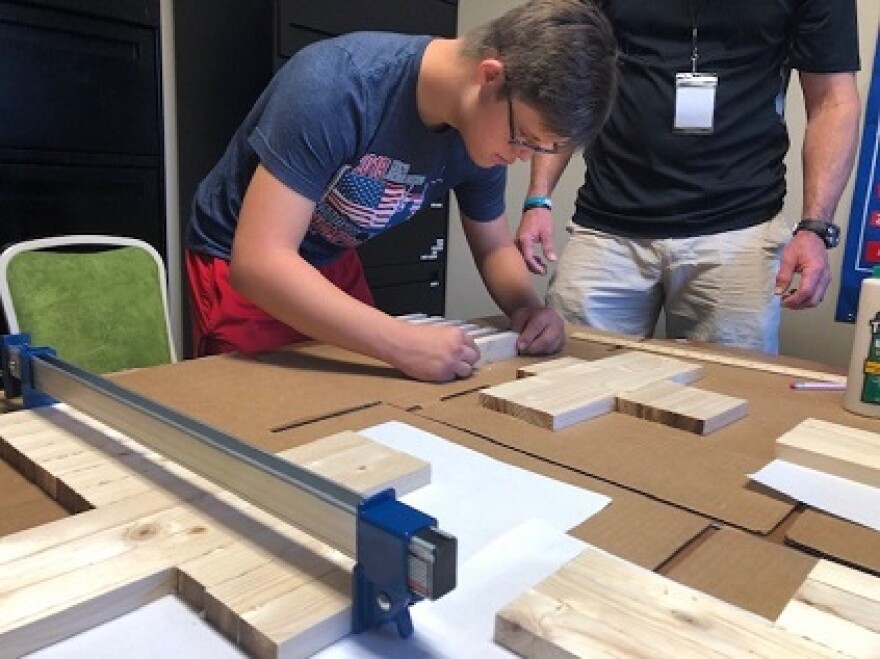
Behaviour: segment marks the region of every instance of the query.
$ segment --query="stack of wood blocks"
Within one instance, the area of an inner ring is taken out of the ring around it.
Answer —
[[[348,634],[351,629],[351,559],[347,556],[79,413],[48,409],[14,413],[0,416],[0,455],[73,510],[84,512],[38,527],[0,538],[0,657],[18,657],[133,610],[161,596],[175,592],[252,657],[308,656]],[[345,432],[278,454],[287,459],[367,495],[393,486],[400,495],[429,482],[430,464],[377,444],[353,432]]]
[[[510,415],[544,428],[556,430],[615,410],[641,418],[666,424],[699,434],[708,434],[744,416],[749,406],[746,400],[686,386],[703,375],[699,365],[668,357],[630,351],[594,361],[566,357],[539,363],[518,370],[520,379],[481,390],[479,395],[480,405]]]
[[[458,327],[472,337],[480,351],[480,359],[475,363],[476,367],[513,358],[518,355],[516,344],[519,336],[516,332],[500,330],[494,327],[478,325],[461,320],[448,319],[441,316],[429,316],[425,314],[418,313],[398,317],[399,319],[414,324],[453,325]]]
[[[820,559],[776,623],[633,564],[590,549],[502,609],[496,616],[495,641],[523,657],[648,656],[678,659],[712,657],[841,657],[880,657],[880,578]]]

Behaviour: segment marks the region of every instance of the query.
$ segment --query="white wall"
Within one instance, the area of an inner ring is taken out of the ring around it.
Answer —
[[[843,249],[839,248],[831,252],[834,281],[824,304],[812,311],[784,312],[780,340],[782,353],[844,366],[848,364],[853,332],[852,324],[835,323],[833,319],[839,285],[838,279]],[[447,279],[446,316],[456,318],[468,318],[500,313],[481,284],[462,233],[457,209],[453,202],[450,217],[449,262]],[[802,193],[800,157],[800,144],[805,120],[798,84],[793,82],[786,112],[792,141],[792,148],[787,160],[789,191],[785,212],[795,219],[799,218]],[[880,23],[880,4],[875,0],[858,0],[861,56],[863,67],[857,78],[863,105],[866,100],[875,44]],[[575,194],[583,179],[584,167],[582,158],[574,157],[554,194],[557,249],[561,248],[565,240],[564,224],[573,215]],[[502,13],[524,0],[459,0],[459,34]],[[519,164],[509,170],[507,201],[510,223],[514,230],[519,221],[519,210],[528,182],[528,166]],[[840,225],[846,227],[852,198],[852,178],[841,199],[836,218]],[[535,277],[535,285],[542,294],[546,289],[549,277]]]

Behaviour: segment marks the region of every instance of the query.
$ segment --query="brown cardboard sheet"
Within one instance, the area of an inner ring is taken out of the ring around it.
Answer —
[[[468,432],[445,425],[387,405],[379,405],[292,428],[280,434],[275,444],[279,449],[299,445],[342,430],[358,430],[389,421],[401,421],[498,460],[611,497],[613,501],[601,512],[570,531],[573,536],[616,555],[649,568],[657,567],[708,527],[709,520],[644,496],[533,457],[476,436]]]
[[[764,465],[766,460],[722,449],[691,433],[621,414],[612,413],[553,432],[481,407],[474,393],[441,402],[421,410],[419,414],[483,436],[506,446],[571,469],[622,486],[714,519],[755,532],[768,533],[795,508],[792,501],[750,481],[746,476]]]
[[[274,430],[385,401],[406,408],[515,377],[515,363],[529,363],[521,360],[484,367],[475,377],[444,384],[418,382],[383,364],[334,347],[316,344],[305,345],[252,356],[230,354],[185,361],[176,364],[114,374],[113,379],[121,385],[204,422],[249,441],[265,440]]]
[[[683,558],[660,572],[679,582],[751,611],[770,620],[776,620],[818,561],[794,549],[771,543],[762,538],[729,528],[725,528],[708,535]]]
[[[606,492],[614,498],[607,508],[570,531],[571,535],[613,554],[646,568],[655,570],[684,546],[683,539],[691,540],[709,528],[709,520],[639,494],[602,483],[616,493]]]
[[[543,358],[522,357],[481,367],[472,377],[443,384],[419,382],[378,361],[326,344],[306,343],[271,352],[248,356],[229,354],[183,361],[170,365],[118,373],[111,376],[118,384],[247,441],[257,442],[271,438],[276,430],[319,419],[344,411],[362,408],[382,401],[407,409],[430,404],[444,398],[513,379],[518,368]],[[578,357],[599,358],[615,348],[580,342],[575,346]]]
[[[0,536],[8,535],[17,531],[35,527],[54,520],[66,517],[70,514],[60,505],[4,461],[0,459]]]
[[[830,557],[880,576],[880,533],[873,530],[813,509],[807,509],[801,513],[787,531],[785,541],[794,546],[822,556]]]

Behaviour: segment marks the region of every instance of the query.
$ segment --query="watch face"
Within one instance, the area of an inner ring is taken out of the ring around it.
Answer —
[[[839,244],[840,234],[840,228],[836,225],[830,222],[806,219],[799,222],[795,229],[795,233],[801,230],[811,231],[822,239],[827,249],[835,247]]]
[[[836,247],[838,245],[840,237],[840,231],[839,227],[833,224],[827,224],[825,231],[825,243],[828,248]]]

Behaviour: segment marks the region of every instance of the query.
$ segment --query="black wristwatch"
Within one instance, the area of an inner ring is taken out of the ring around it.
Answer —
[[[831,222],[809,219],[804,219],[798,223],[793,232],[795,234],[802,230],[810,231],[816,234],[824,243],[827,249],[835,248],[839,243],[840,239],[840,228]]]

